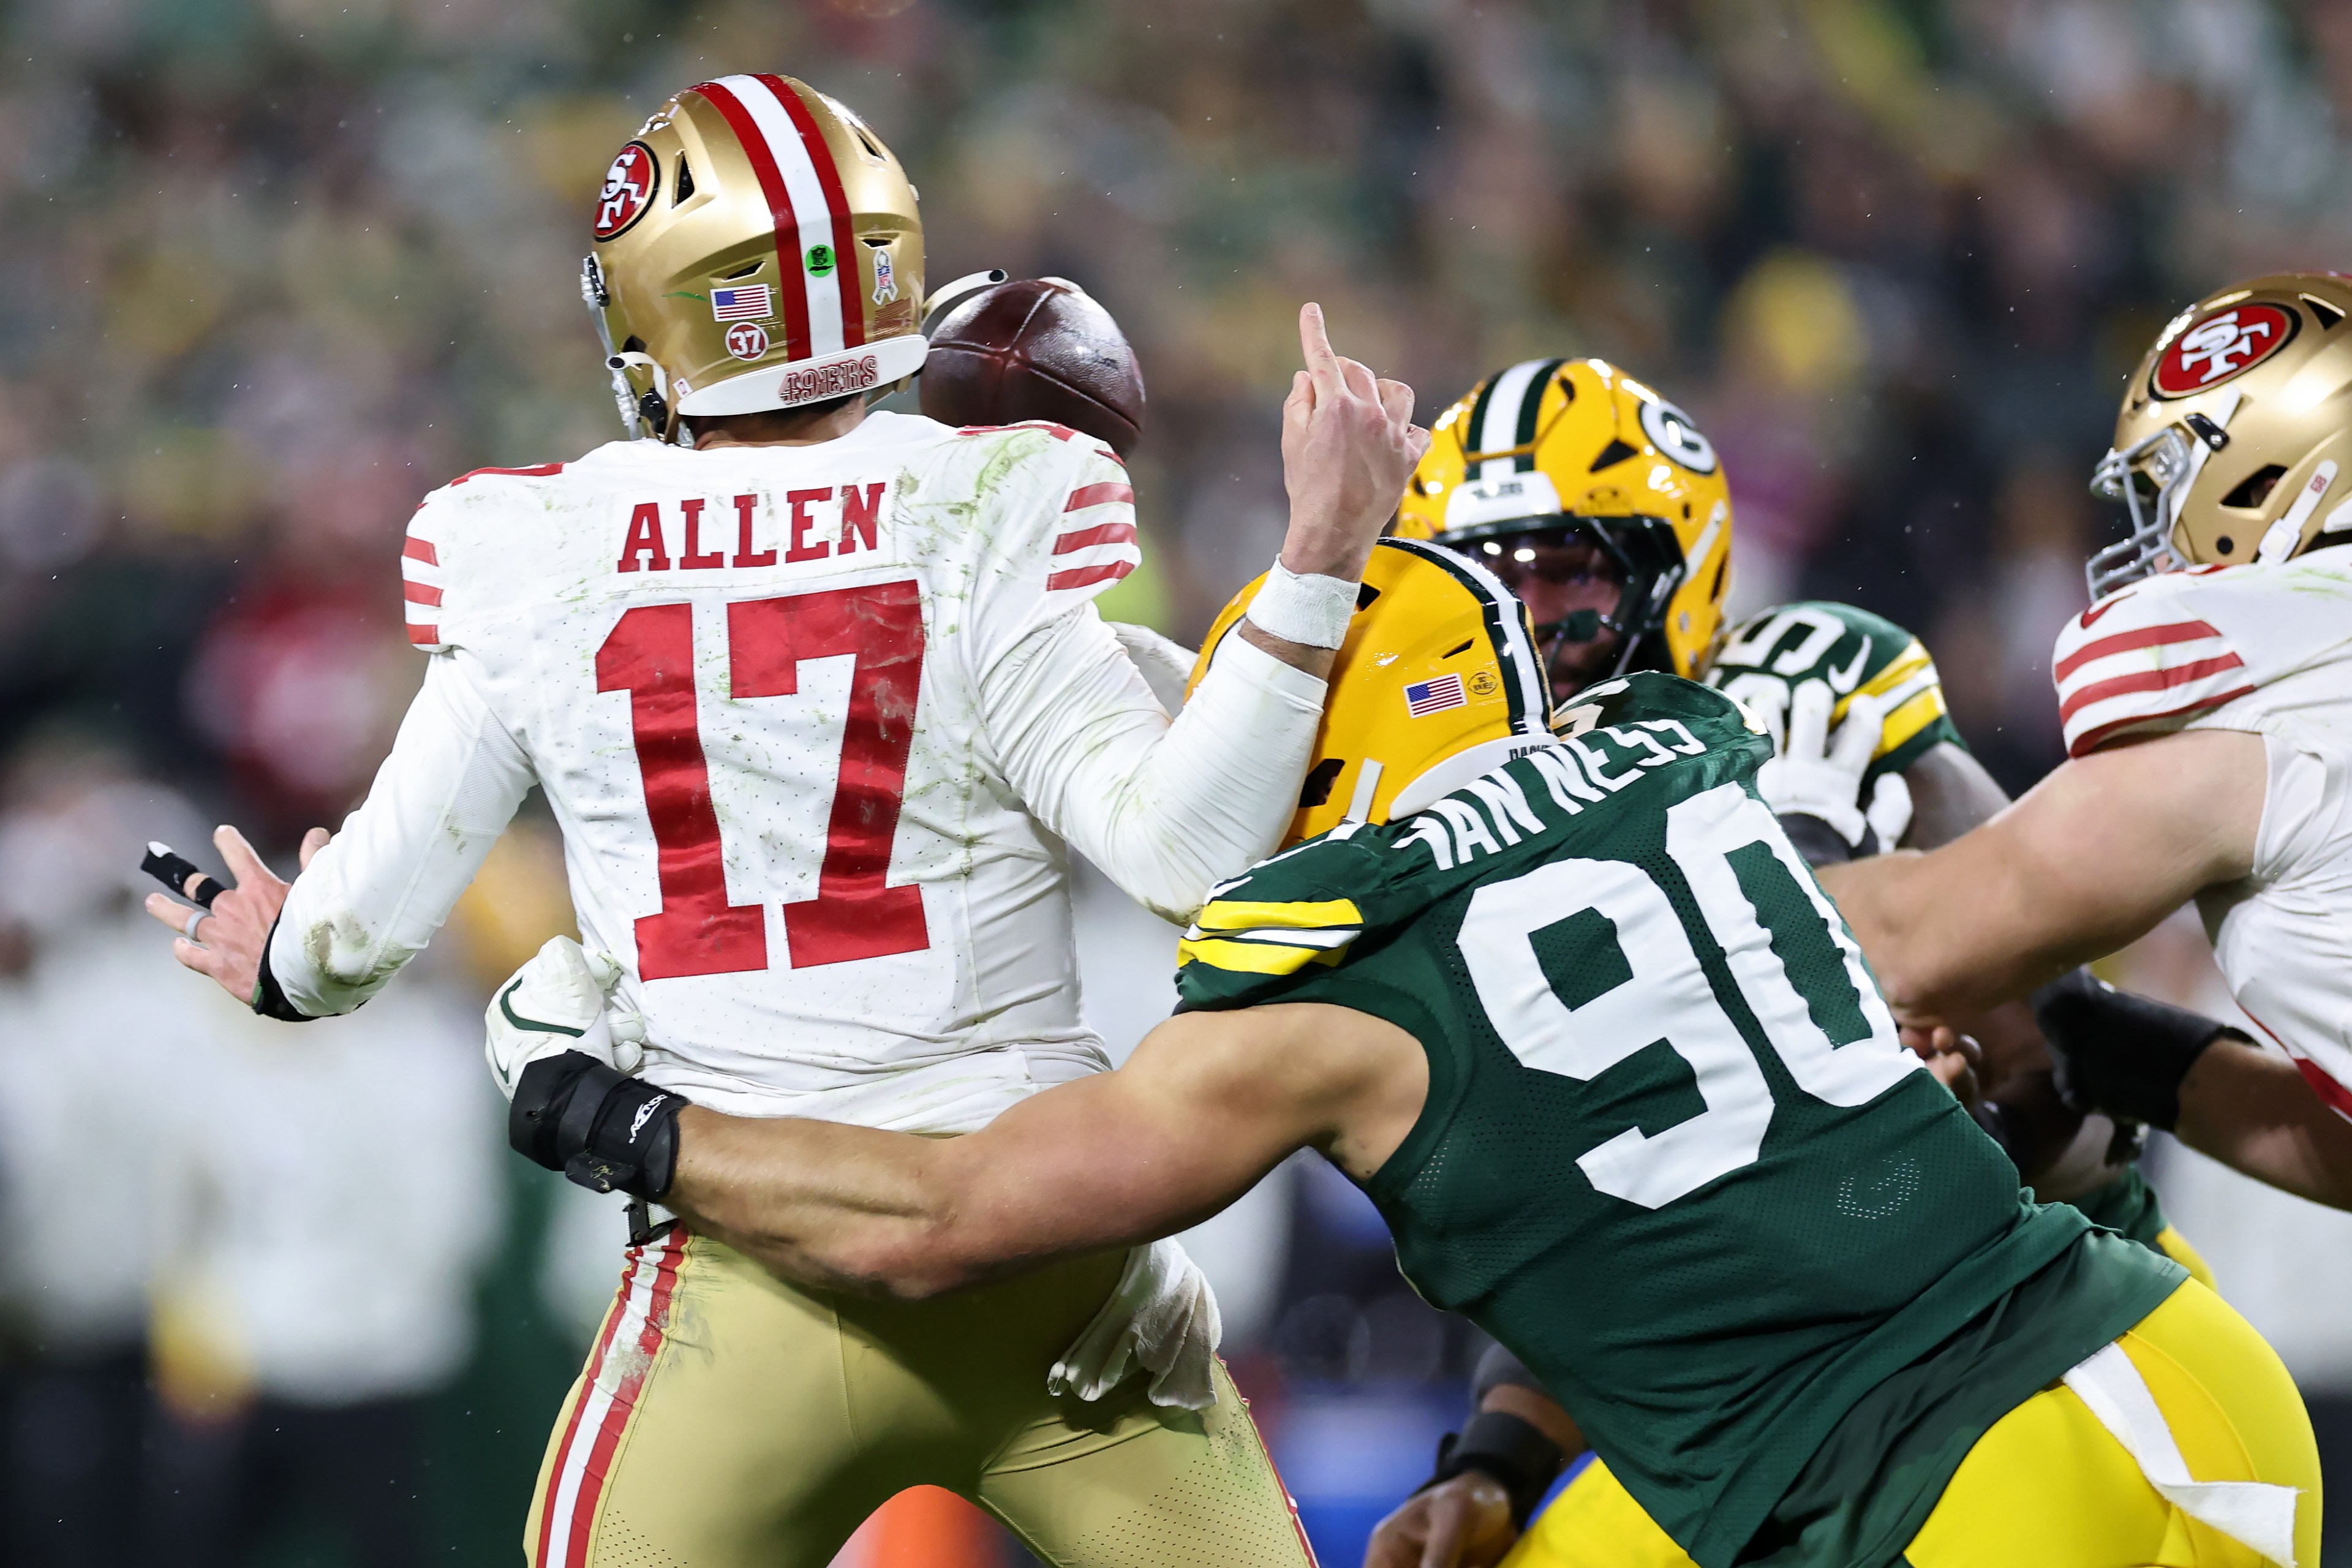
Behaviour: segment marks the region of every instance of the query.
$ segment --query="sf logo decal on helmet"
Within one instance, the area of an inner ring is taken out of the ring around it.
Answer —
[[[608,168],[597,205],[593,232],[597,240],[609,240],[626,231],[650,205],[659,182],[659,165],[650,150],[639,142],[625,144]]]
[[[2152,389],[2158,397],[2173,398],[2192,395],[2255,366],[2287,343],[2294,337],[2299,321],[2293,313],[2274,304],[2253,302],[2210,315],[2184,331],[2159,358],[2152,381]]]

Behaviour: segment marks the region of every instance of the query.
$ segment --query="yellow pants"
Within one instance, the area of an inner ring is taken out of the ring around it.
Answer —
[[[2070,1388],[2054,1386],[2037,1393],[1994,1425],[1971,1448],[1904,1556],[1912,1568],[2255,1568],[2268,1560],[2183,1513],[2155,1492],[2130,1457]],[[2297,1568],[2319,1568],[2321,1471],[2308,1415],[2285,1369],[2251,1324],[2193,1279],[2118,1341],[2157,1401],[2194,1479],[2269,1481],[2298,1489],[2295,1531]],[[1691,1560],[1647,1516],[1597,1459],[1538,1518],[1505,1561],[1505,1568],[1690,1568]]]
[[[620,1292],[559,1418],[540,1476],[524,1544],[532,1568],[823,1568],[866,1516],[898,1491],[926,1482],[958,1492],[992,1512],[1055,1568],[1313,1568],[1295,1512],[1243,1403],[1220,1365],[1218,1404],[1200,1414],[1151,1405],[1138,1377],[1095,1404],[1045,1394],[1046,1372],[1108,1295],[1122,1265],[1118,1254],[1078,1260],[1004,1284],[915,1304],[824,1295],[788,1287],[730,1247],[679,1229],[630,1253]]]

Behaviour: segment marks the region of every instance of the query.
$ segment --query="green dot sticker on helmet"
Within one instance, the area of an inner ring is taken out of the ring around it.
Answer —
[[[835,253],[830,246],[819,244],[810,247],[804,257],[806,270],[813,276],[822,278],[831,275],[835,266]]]

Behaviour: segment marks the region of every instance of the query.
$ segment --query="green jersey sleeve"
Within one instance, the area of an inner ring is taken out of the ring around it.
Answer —
[[[1704,672],[1705,682],[1737,700],[1781,739],[1792,689],[1805,679],[1824,680],[1837,698],[1834,718],[1841,721],[1853,696],[1860,692],[1895,699],[1866,781],[1907,768],[1940,742],[1966,746],[1949,715],[1935,664],[1919,638],[1888,620],[1850,605],[1822,602],[1800,602],[1766,610],[1733,627]]]

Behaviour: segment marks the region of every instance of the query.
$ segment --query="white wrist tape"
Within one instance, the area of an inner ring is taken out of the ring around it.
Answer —
[[[1307,647],[1335,650],[1342,645],[1359,597],[1359,584],[1327,575],[1293,574],[1277,558],[1246,611],[1246,617],[1269,636]]]

